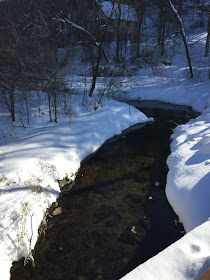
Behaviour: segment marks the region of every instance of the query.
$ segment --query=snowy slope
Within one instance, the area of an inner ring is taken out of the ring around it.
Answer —
[[[204,111],[202,115],[186,124],[176,128],[172,137],[173,141],[171,145],[171,154],[168,158],[167,163],[169,167],[169,171],[167,179],[166,194],[170,203],[184,225],[187,232],[188,232],[205,222],[210,216],[210,147],[210,108]]]

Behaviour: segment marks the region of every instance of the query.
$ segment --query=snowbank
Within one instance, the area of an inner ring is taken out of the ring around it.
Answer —
[[[170,79],[165,78],[160,82],[158,77],[151,78],[148,76],[140,77],[135,82],[134,78],[132,82],[129,86],[129,83],[125,81],[124,82],[127,86],[124,87],[124,92],[121,94],[116,94],[117,98],[125,99],[138,100],[153,100],[160,101],[173,104],[191,106],[195,111],[202,112],[206,108],[210,98],[209,90],[210,86],[210,82],[208,81],[204,83],[196,83],[192,81],[179,81],[171,83]],[[141,85],[138,84],[141,83]]]
[[[60,192],[57,180],[67,176],[73,180],[82,160],[91,153],[95,151],[109,138],[120,133],[125,129],[134,124],[145,122],[149,120],[145,115],[133,107],[129,110],[128,105],[107,99],[98,110],[94,111],[92,106],[88,109],[78,105],[77,108],[77,116],[70,127],[70,122],[69,117],[60,117],[58,124],[50,124],[47,120],[48,116],[34,117],[31,121],[31,127],[26,129],[13,127],[13,134],[9,137],[8,123],[2,121],[0,125],[0,132],[2,130],[0,152],[0,261],[1,279],[5,280],[10,278],[10,269],[12,262],[30,254],[30,250],[34,248],[38,235],[38,228],[48,207],[56,200]],[[15,135],[15,139],[10,137]]]
[[[197,279],[201,275],[210,267],[210,244],[209,239],[210,225],[210,221],[206,222],[192,231],[160,253],[143,264],[139,266],[131,272],[122,278],[120,280],[135,280],[139,279],[150,280],[169,280],[193,280]]]
[[[180,220],[184,225],[186,231],[188,232],[205,222],[210,216],[210,188],[210,113],[207,109],[203,114],[194,120],[192,120],[186,124],[176,128],[172,137],[173,141],[171,145],[171,154],[168,158],[167,163],[169,167],[169,171],[167,179],[166,194],[169,201]]]
[[[210,266],[210,238],[209,234],[210,230],[210,172],[210,110],[209,101],[210,92],[205,99],[206,106],[209,106],[200,116],[184,125],[178,126],[174,131],[172,137],[173,141],[171,144],[171,154],[168,158],[167,163],[169,167],[169,172],[167,178],[166,194],[169,201],[188,233],[182,238],[157,255],[135,269],[122,278],[122,280],[150,279],[191,280],[198,279]],[[201,109],[204,100],[197,99],[196,106]],[[210,91],[204,84],[200,94]],[[181,101],[178,97],[175,102],[181,102],[185,96],[183,93]],[[162,100],[166,101],[163,92]],[[187,102],[193,102],[190,98]]]
[[[162,91],[158,92],[158,88],[148,89],[148,93],[136,92],[136,96],[141,97],[143,99],[159,100],[176,104],[184,104],[190,106],[199,111],[203,111],[200,116],[184,125],[178,126],[174,131],[172,136],[173,141],[171,144],[171,154],[168,158],[167,163],[169,167],[166,190],[167,197],[174,210],[183,224],[187,233],[183,238],[173,244],[157,255],[135,269],[122,278],[122,280],[150,279],[191,280],[198,279],[210,266],[210,223],[209,219],[210,215],[210,149],[210,95],[208,83],[200,85],[189,85],[179,93],[179,87],[171,88],[171,93],[167,87],[162,87]],[[188,92],[188,87],[197,88],[199,91],[193,90]]]

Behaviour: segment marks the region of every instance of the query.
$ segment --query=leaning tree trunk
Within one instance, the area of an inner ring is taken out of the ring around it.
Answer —
[[[208,21],[208,32],[206,41],[205,56],[206,58],[209,54],[209,49],[210,35],[210,16],[209,14]]]
[[[187,43],[186,38],[186,37],[183,24],[182,20],[177,11],[175,7],[171,1],[172,0],[169,0],[170,5],[178,20],[179,25],[180,27],[181,33],[183,40],[185,48],[187,58],[190,71],[190,78],[193,79],[194,75],[191,62],[190,56]]]

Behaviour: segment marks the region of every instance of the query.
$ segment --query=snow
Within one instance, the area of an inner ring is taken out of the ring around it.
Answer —
[[[195,229],[176,242],[160,253],[143,264],[139,266],[131,272],[122,278],[122,280],[135,280],[140,279],[169,280],[187,280],[185,279],[193,280],[197,279],[201,275],[210,267],[210,245],[209,238],[210,226],[210,222],[208,221]]]
[[[186,58],[182,44],[178,42],[176,47],[172,44],[173,40],[179,41],[175,37],[168,41],[168,56],[166,60],[170,62],[167,66],[162,63],[149,68],[142,63],[141,68],[136,76],[130,77],[123,77],[120,81],[122,92],[115,93],[115,98],[122,99],[156,100],[176,104],[186,105],[201,113],[200,116],[184,125],[178,126],[172,135],[171,154],[168,158],[167,162],[169,169],[167,180],[166,192],[168,199],[184,226],[187,234],[182,238],[122,278],[123,280],[142,279],[169,279],[190,280],[197,279],[210,265],[210,202],[210,82],[208,77],[210,68],[210,57],[204,58],[205,41],[207,33],[203,30],[193,30],[193,33],[186,32],[190,50],[193,60],[194,80],[189,80],[189,71]],[[1,110],[0,127],[0,251],[1,279],[9,279],[9,272],[12,262],[24,256],[30,256],[30,251],[34,246],[38,236],[38,229],[47,209],[57,198],[60,192],[57,180],[67,176],[73,180],[82,160],[91,153],[98,149],[104,141],[135,123],[148,121],[147,117],[131,107],[131,117],[127,105],[110,100],[106,100],[98,110],[94,111],[92,103],[87,109],[74,103],[75,115],[72,121],[69,117],[60,116],[58,124],[50,124],[45,116],[34,116],[28,128],[24,128],[8,125],[8,115]],[[76,84],[78,88],[83,82],[81,76],[75,75],[69,83]],[[102,4],[105,13],[110,13],[110,2],[105,0]],[[90,78],[84,77],[88,89],[90,82]],[[99,77],[96,91],[102,88]],[[190,27],[192,23],[189,16],[189,22],[182,21]],[[123,5],[123,10],[128,11],[129,5]],[[127,19],[128,12],[124,12],[123,19]],[[136,20],[133,16],[128,20]],[[112,14],[115,19],[118,14]],[[42,108],[45,113],[47,108]]]
[[[90,154],[98,149],[108,138],[120,133],[125,129],[134,124],[153,120],[148,118],[132,106],[129,111],[128,105],[111,100],[104,100],[98,110],[94,110],[94,103],[86,107],[81,106],[81,99],[75,102],[74,107],[76,116],[71,125],[69,117],[59,116],[59,120],[58,124],[49,123],[47,114],[40,117],[34,115],[29,128],[13,127],[13,133],[8,129],[8,125],[5,120],[5,115],[1,114],[0,132],[2,131],[0,142],[1,143],[0,150],[0,257],[1,279],[5,280],[10,278],[10,269],[12,262],[18,260],[23,257],[30,257],[30,250],[34,248],[38,235],[38,228],[43,218],[48,207],[58,198],[60,191],[58,183],[58,179],[62,179],[66,177],[73,180],[82,160]]]
[[[209,72],[209,58],[205,60],[201,51],[204,49],[206,33],[201,32],[198,34],[193,34],[188,38],[194,59],[194,70],[197,76],[192,82],[183,78],[183,73],[186,69],[186,58],[179,52],[173,57],[171,66],[165,67],[165,74],[163,70],[159,75],[154,75],[154,72],[146,72],[137,79],[132,80],[133,85],[125,87],[124,94],[117,95],[120,98],[126,98],[144,100],[156,100],[170,103],[190,106],[195,110],[202,114],[184,125],[177,126],[172,135],[171,153],[167,160],[169,170],[167,178],[166,193],[168,200],[176,213],[183,224],[187,234],[182,238],[155,256],[139,266],[122,278],[122,280],[150,279],[191,280],[198,279],[210,266],[210,197],[210,86],[209,78],[204,78],[204,72]]]
[[[210,182],[210,107],[207,107],[200,116],[184,125],[178,126],[175,130],[172,136],[173,141],[171,144],[171,153],[167,161],[169,169],[167,178],[166,193],[168,199],[174,210],[183,224],[187,233],[183,238],[173,244],[157,255],[138,267],[121,279],[124,280],[148,279],[192,280],[197,279],[201,275],[210,267],[210,238],[209,234],[210,230],[210,188],[209,190]]]
[[[172,136],[173,141],[171,145],[171,154],[168,158],[167,163],[169,167],[166,190],[167,197],[170,203],[178,215],[180,220],[184,225],[187,232],[207,221],[210,216],[210,207],[209,203],[210,199],[210,193],[209,189],[210,183],[210,114],[209,110],[205,110],[197,119],[189,121],[186,125],[178,126],[175,130]]]
[[[133,80],[134,87],[131,83],[130,87],[125,81],[126,87],[125,85],[123,94],[117,94],[118,98],[125,99],[129,98],[133,100],[153,100],[160,101],[173,104],[191,106],[195,111],[202,112],[208,104],[209,96],[209,92],[210,82],[206,82],[205,85],[202,83],[198,83],[190,81],[174,81],[172,84],[168,78],[161,80],[157,77],[152,77],[151,79],[149,75],[145,75],[137,81]],[[141,83],[141,85],[138,84]]]

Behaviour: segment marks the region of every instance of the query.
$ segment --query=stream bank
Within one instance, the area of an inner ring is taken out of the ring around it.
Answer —
[[[60,214],[53,217],[49,216],[46,231],[41,234],[34,251],[35,269],[30,262],[24,267],[22,261],[13,265],[11,279],[114,279],[118,279],[137,266],[153,256],[180,238],[183,234],[183,229],[180,224],[176,224],[177,218],[167,201],[164,190],[167,172],[166,159],[170,152],[169,146],[170,142],[169,138],[173,128],[178,124],[188,121],[193,115],[188,110],[178,106],[168,109],[159,109],[146,106],[140,109],[147,114],[152,114],[156,120],[154,124],[149,123],[140,129],[132,129],[128,134],[123,134],[108,141],[91,157],[83,163],[74,184],[70,190],[66,187],[58,200],[58,205],[62,210]]]

